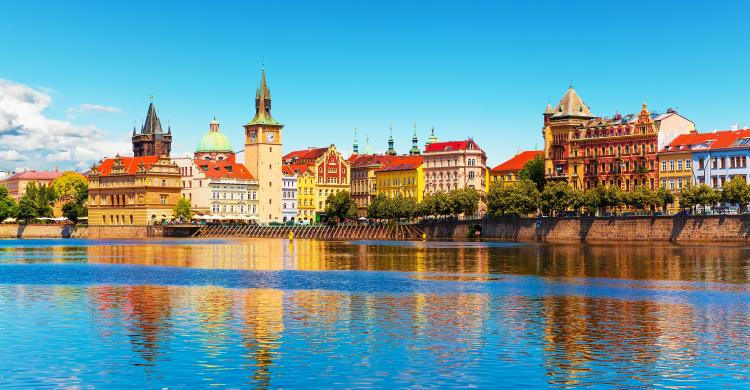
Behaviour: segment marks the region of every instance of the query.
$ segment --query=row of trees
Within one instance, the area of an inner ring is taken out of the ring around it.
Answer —
[[[491,185],[487,198],[488,211],[494,215],[525,215],[541,211],[546,214],[557,215],[565,211],[570,210],[592,214],[609,210],[618,210],[626,206],[642,210],[666,209],[667,205],[674,202],[674,195],[669,191],[663,188],[652,190],[645,186],[638,186],[631,191],[624,191],[618,187],[612,186],[608,187],[600,186],[587,191],[575,189],[562,182],[557,181],[547,183],[540,192],[537,188],[537,184],[528,179],[522,179],[511,185],[503,186],[496,184]]]
[[[79,218],[87,215],[86,204],[88,196],[88,185],[86,179],[80,174],[73,172],[66,172],[53,181],[50,186],[38,185],[33,181],[27,184],[25,193],[18,202],[13,198],[9,196],[7,188],[0,186],[0,222],[8,218],[14,218],[18,221],[28,223],[40,218],[53,216],[53,207],[56,202],[62,203],[62,215],[75,222]]]
[[[426,196],[422,202],[417,202],[415,198],[398,195],[390,197],[384,194],[378,194],[367,208],[367,217],[373,219],[404,219],[423,216],[443,216],[475,213],[478,208],[480,197],[477,191],[470,188],[454,190],[446,193],[438,193]],[[357,206],[349,191],[342,191],[337,193],[329,195],[326,201],[326,213],[328,217],[340,220],[357,218]]]

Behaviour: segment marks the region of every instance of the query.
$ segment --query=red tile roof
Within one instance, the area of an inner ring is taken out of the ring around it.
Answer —
[[[423,156],[390,156],[393,157],[397,157],[392,160],[386,165],[376,170],[376,172],[387,172],[396,171],[413,170],[418,168],[422,164],[423,160]]]
[[[434,143],[427,145],[425,149],[425,153],[438,152],[450,151],[461,150],[466,150],[471,144],[475,150],[481,150],[477,143],[471,139],[460,141],[454,141],[440,142]]]
[[[54,171],[27,171],[23,172],[17,173],[4,180],[10,181],[21,180],[53,180],[62,175],[64,172]]]
[[[743,138],[750,138],[750,129],[742,130],[729,130],[706,133],[699,133],[695,132],[687,134],[682,134],[677,137],[660,152],[668,152],[689,151],[692,146],[700,144],[705,144],[711,149],[718,149],[736,147],[735,142]]]
[[[310,148],[303,150],[293,151],[283,156],[283,161],[290,161],[293,159],[301,160],[316,159],[323,155],[329,148]]]
[[[303,164],[286,164],[282,166],[282,172],[287,175],[299,174],[303,174],[307,171],[312,172],[308,166]]]
[[[253,176],[244,165],[226,160],[221,160],[217,161],[213,160],[195,159],[194,162],[205,175],[210,178],[228,178],[250,180],[254,180]]]
[[[520,171],[527,162],[537,157],[538,156],[542,156],[544,152],[539,150],[533,150],[529,151],[524,151],[519,153],[510,159],[502,163],[491,169],[491,171],[496,172],[513,172]]]
[[[367,167],[377,165],[383,165],[388,164],[396,159],[403,156],[386,155],[368,154],[359,154],[357,155],[353,155],[349,160],[352,169],[362,167]]]
[[[120,157],[125,167],[126,172],[129,174],[133,174],[138,170],[138,165],[142,162],[144,163],[147,169],[160,158],[157,156],[143,156],[141,157]],[[115,160],[115,158],[107,158],[98,166],[98,170],[101,176],[106,176],[110,174]]]

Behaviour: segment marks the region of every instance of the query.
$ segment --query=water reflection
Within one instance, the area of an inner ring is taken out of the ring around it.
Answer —
[[[746,249],[740,247],[481,245],[458,247],[453,243],[386,245],[270,240],[233,243],[215,242],[76,246],[72,247],[5,248],[0,251],[0,273],[17,273],[28,269],[80,273],[92,267],[140,276],[153,272],[155,266],[264,271],[238,274],[247,278],[281,278],[279,270],[326,271],[348,270],[357,272],[306,272],[307,278],[344,278],[351,287],[328,290],[299,285],[288,288],[229,288],[211,284],[217,276],[197,273],[207,281],[190,286],[162,284],[133,284],[123,276],[122,283],[55,285],[33,283],[34,273],[24,274],[29,283],[0,283],[0,371],[3,383],[26,387],[67,386],[138,387],[213,386],[273,388],[305,383],[309,387],[406,387],[418,382],[437,387],[474,385],[480,387],[567,387],[571,386],[668,387],[747,386],[750,382],[750,306],[748,302]],[[417,284],[409,291],[398,287],[405,279]],[[631,289],[647,291],[633,299]],[[106,266],[110,264],[136,264],[126,268]],[[690,288],[672,288],[674,282]],[[365,291],[353,287],[371,286]]]

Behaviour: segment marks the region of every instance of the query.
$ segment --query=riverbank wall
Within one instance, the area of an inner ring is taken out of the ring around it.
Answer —
[[[22,224],[0,224],[0,238],[68,238],[72,236],[74,229],[72,225],[55,225],[33,224],[24,225]]]
[[[92,239],[133,239],[148,238],[148,226],[128,226],[106,225],[101,226],[97,225],[89,225],[87,228],[87,238]]]
[[[481,238],[514,241],[537,241],[560,242],[585,241],[661,241],[684,242],[750,242],[750,215],[714,215],[710,216],[653,216],[554,218],[499,218],[465,221],[445,221],[420,223],[417,226],[432,238],[464,239],[473,236],[473,232],[480,231]]]

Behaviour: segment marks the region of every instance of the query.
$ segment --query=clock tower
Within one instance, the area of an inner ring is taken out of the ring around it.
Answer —
[[[271,95],[266,83],[265,72],[262,68],[261,84],[256,91],[255,106],[256,113],[252,120],[244,126],[245,130],[245,148],[244,153],[245,165],[258,182],[258,213],[261,222],[281,222],[282,214],[281,202],[282,196],[282,124],[273,119],[271,112]]]

